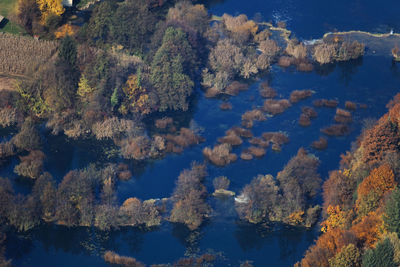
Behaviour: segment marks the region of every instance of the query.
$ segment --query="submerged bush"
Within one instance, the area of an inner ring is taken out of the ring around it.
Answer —
[[[259,91],[261,97],[266,98],[273,98],[277,96],[277,93],[273,88],[269,87],[268,82],[264,82],[260,84]]]
[[[28,177],[32,179],[35,179],[39,177],[42,171],[43,167],[43,161],[45,157],[44,153],[41,151],[37,150],[33,150],[26,156],[20,156],[20,160],[21,160],[20,164],[16,165],[14,169],[14,172],[21,176]]]
[[[286,99],[275,100],[271,99],[267,99],[264,103],[263,108],[264,111],[269,113],[273,115],[276,115],[282,113],[291,106],[290,102]]]
[[[329,136],[343,136],[348,134],[350,130],[348,126],[344,124],[336,124],[329,126],[322,129],[321,128],[321,132]]]
[[[103,257],[106,262],[112,264],[120,265],[128,267],[143,267],[146,265],[136,260],[135,258],[131,257],[121,256],[118,254],[114,252],[110,251],[106,251]]]
[[[224,166],[237,160],[237,155],[233,153],[231,153],[231,145],[225,143],[223,144],[214,146],[214,148],[210,149],[212,148],[207,147],[203,149],[203,155],[212,163],[218,166]]]
[[[289,99],[291,103],[296,103],[311,96],[312,96],[313,92],[310,90],[294,90],[290,95],[290,99]]]
[[[313,142],[312,141],[311,147],[318,150],[323,150],[327,148],[328,142],[326,138],[322,137],[319,138],[319,139]]]

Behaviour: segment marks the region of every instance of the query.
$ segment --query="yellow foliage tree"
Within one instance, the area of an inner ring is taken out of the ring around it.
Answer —
[[[134,112],[138,112],[142,114],[146,114],[150,113],[151,109],[150,108],[150,101],[149,96],[146,89],[141,86],[140,83],[140,77],[134,74],[133,74],[128,77],[128,79],[124,87],[123,86],[123,91],[127,97],[129,104],[129,105],[133,111]]]
[[[331,230],[335,228],[344,228],[346,222],[347,212],[341,210],[341,209],[338,205],[334,206],[329,205],[327,209],[328,217],[329,215],[328,219],[321,223],[322,228],[321,229],[322,232],[326,232]]]
[[[303,223],[304,221],[304,217],[303,219],[304,213],[304,211],[300,210],[301,211],[297,211],[290,214],[287,219],[288,224],[293,225],[299,225]]]
[[[41,12],[42,16],[42,23],[44,23],[49,15],[52,14],[59,16],[61,16],[65,11],[65,10],[62,4],[62,0],[36,0],[37,2],[37,4]]]
[[[54,34],[57,39],[63,38],[68,35],[71,36],[75,35],[79,27],[77,26],[73,26],[69,24],[65,24],[63,25],[57,29],[57,30]]]
[[[85,97],[92,93],[94,90],[94,88],[90,87],[90,86],[87,79],[84,75],[82,75],[78,84],[78,88],[77,93],[80,97]]]

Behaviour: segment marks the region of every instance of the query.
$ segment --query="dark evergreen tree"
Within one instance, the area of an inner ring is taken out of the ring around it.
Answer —
[[[159,109],[160,111],[164,111],[168,109],[177,110],[182,110],[186,111],[188,108],[187,98],[191,95],[194,84],[190,77],[186,74],[184,70],[187,70],[192,62],[193,56],[192,49],[187,40],[185,33],[178,29],[177,29],[171,27],[166,30],[161,47],[158,50],[154,57],[152,64],[151,77],[151,81],[158,95],[160,104]]]
[[[395,267],[396,265],[394,262],[394,250],[392,245],[389,239],[386,238],[385,240],[379,242],[375,248],[367,250],[363,257],[362,262],[362,267]]]
[[[400,234],[400,189],[396,188],[392,193],[389,198],[386,204],[385,209],[385,213],[383,217],[384,222],[387,229],[391,232],[395,232],[399,234]]]

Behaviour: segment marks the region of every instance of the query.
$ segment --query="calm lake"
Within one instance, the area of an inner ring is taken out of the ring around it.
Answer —
[[[267,131],[285,131],[289,136],[290,142],[282,147],[282,152],[276,153],[269,149],[264,157],[250,161],[239,160],[229,166],[221,168],[208,164],[207,189],[212,192],[212,179],[223,174],[231,180],[231,189],[237,193],[258,174],[271,174],[275,176],[300,147],[304,147],[321,159],[320,173],[324,180],[330,171],[338,167],[340,154],[351,148],[351,144],[361,132],[364,119],[378,118],[386,112],[385,104],[399,91],[400,66],[392,62],[390,51],[370,52],[367,44],[367,53],[361,60],[333,65],[307,73],[298,72],[293,68],[283,69],[274,65],[269,75],[252,83],[249,90],[229,99],[234,109],[222,112],[219,107],[223,99],[206,99],[198,88],[200,96],[187,121],[199,127],[206,142],[187,149],[181,154],[168,155],[163,159],[144,164],[126,161],[130,166],[134,176],[130,181],[118,183],[118,198],[121,203],[128,197],[137,197],[143,199],[169,197],[175,186],[175,181],[182,170],[189,167],[192,161],[203,161],[202,148],[215,144],[225,131],[235,125],[240,125],[241,115],[246,111],[262,105],[263,101],[258,92],[258,85],[266,79],[282,98],[288,98],[292,90],[311,89],[315,92],[312,97],[295,104],[284,113],[255,124],[252,131],[256,137]],[[149,265],[172,262],[183,256],[211,252],[221,255],[216,266],[238,266],[242,261],[249,260],[256,266],[291,266],[302,257],[319,233],[319,226],[309,230],[279,226],[272,230],[243,223],[238,220],[234,207],[233,199],[221,200],[210,197],[209,201],[214,211],[211,217],[199,230],[191,232],[182,226],[164,222],[160,227],[151,231],[129,228],[107,233],[88,228],[71,229],[60,226],[44,226],[25,234],[15,234],[8,236],[7,257],[12,258],[15,266],[108,266],[100,256],[106,250],[112,250],[122,255],[131,256]],[[288,28],[300,39],[320,38],[327,31],[359,30],[385,33],[391,30],[400,31],[399,19],[400,1],[371,1],[341,0],[332,2],[311,0],[300,1],[288,0],[228,0],[209,3],[210,12],[217,15],[246,13],[249,18],[261,18],[266,21],[286,21]],[[87,141],[69,141],[61,137],[50,137],[44,147],[47,158],[45,169],[60,179],[71,169],[82,168],[93,162],[105,162],[104,150],[99,147],[105,143]],[[312,106],[312,102],[318,98],[337,99],[341,108],[347,100],[368,105],[367,108],[354,110],[350,136],[328,138],[328,148],[322,152],[311,149],[310,144],[321,136],[320,129],[333,123],[335,109],[317,108],[318,116],[309,127],[300,127],[298,120],[303,106]],[[17,158],[1,168],[0,175],[12,178],[17,192],[30,192],[31,184],[13,174],[13,167],[17,162]],[[250,144],[246,142],[234,151],[238,153]]]

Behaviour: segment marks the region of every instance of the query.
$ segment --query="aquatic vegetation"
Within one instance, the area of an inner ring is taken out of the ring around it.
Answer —
[[[264,98],[273,98],[277,96],[277,94],[276,90],[275,90],[268,85],[268,82],[264,82],[260,84],[259,91],[260,96]]]
[[[269,146],[270,142],[269,140],[267,141],[262,138],[256,137],[252,137],[254,138],[249,139],[249,143],[253,145],[256,145],[261,147],[266,148]]]
[[[248,85],[246,84],[235,81],[234,81],[231,83],[225,88],[224,93],[230,95],[234,96],[238,95],[240,91],[244,91],[248,89]]]
[[[226,131],[226,135],[230,135],[232,132],[237,135],[244,138],[250,138],[254,136],[250,130],[235,126],[230,129]]]
[[[245,161],[252,160],[254,158],[252,154],[250,152],[246,151],[242,151],[240,155],[240,158],[243,160],[247,160]]]
[[[305,106],[301,108],[303,114],[307,115],[310,118],[315,118],[319,115],[318,114],[313,108],[308,106]]]
[[[103,257],[106,262],[112,264],[120,265],[128,267],[143,267],[146,265],[138,261],[134,258],[133,257],[121,256],[118,254],[112,251],[109,251],[109,250],[104,253]]]
[[[253,121],[265,121],[266,119],[265,115],[264,114],[261,110],[257,109],[253,109],[255,110],[246,111],[242,116],[242,126],[246,127],[247,128],[251,128],[253,125]]]
[[[262,134],[263,139],[268,142],[272,142],[274,144],[281,145],[285,144],[289,142],[289,138],[285,133],[279,132],[266,132]]]
[[[151,142],[154,144],[159,144],[158,146],[158,150],[160,151],[164,150],[162,149],[166,145],[166,149],[167,151],[171,152],[172,148],[172,152],[176,152],[181,151],[185,148],[193,145],[200,144],[198,143],[205,141],[202,137],[197,135],[193,130],[186,128],[182,127],[179,131],[179,134],[177,135],[168,134],[163,137],[159,136],[154,136],[154,140],[158,139],[158,142]],[[164,146],[163,138],[165,138],[166,142]]]
[[[291,92],[289,101],[292,103],[296,103],[309,97],[312,96],[313,92],[310,90],[295,90]]]
[[[316,99],[318,100],[314,100],[313,103],[314,107],[321,107],[336,108],[338,105],[339,104],[337,100],[331,99],[333,100],[321,99]]]
[[[343,136],[348,134],[350,130],[348,126],[344,124],[334,124],[332,125],[321,129],[321,132],[329,136]]]
[[[357,104],[351,101],[346,101],[345,104],[345,108],[348,110],[356,110],[357,108]]]
[[[233,108],[231,103],[227,102],[224,102],[220,104],[220,109],[223,110],[231,110]]]
[[[250,153],[251,154],[255,157],[259,158],[264,156],[266,154],[266,150],[263,148],[262,147],[250,146],[251,147],[247,148],[246,152]]]
[[[224,166],[237,160],[237,155],[233,153],[231,153],[232,147],[231,149],[231,145],[225,143],[223,144],[214,146],[212,149],[208,147],[204,148],[203,151],[203,155],[212,163],[218,166]]]
[[[217,139],[219,143],[224,143],[228,144],[232,146],[237,146],[242,144],[243,142],[243,141],[236,133],[231,131],[225,136]]]
[[[323,150],[327,148],[328,144],[328,142],[326,138],[322,137],[319,138],[319,139],[313,142],[312,141],[311,147],[318,150]]]
[[[335,122],[340,123],[348,123],[352,122],[352,116],[350,112],[339,108],[338,109],[337,107],[335,116],[334,118]]]
[[[289,100],[285,99],[276,100],[272,99],[268,99],[264,101],[263,108],[264,111],[269,113],[273,115],[276,115],[282,113],[291,106]]]
[[[311,125],[311,122],[310,117],[305,114],[302,113],[300,116],[299,121],[299,125],[304,126],[302,127],[307,127]]]

